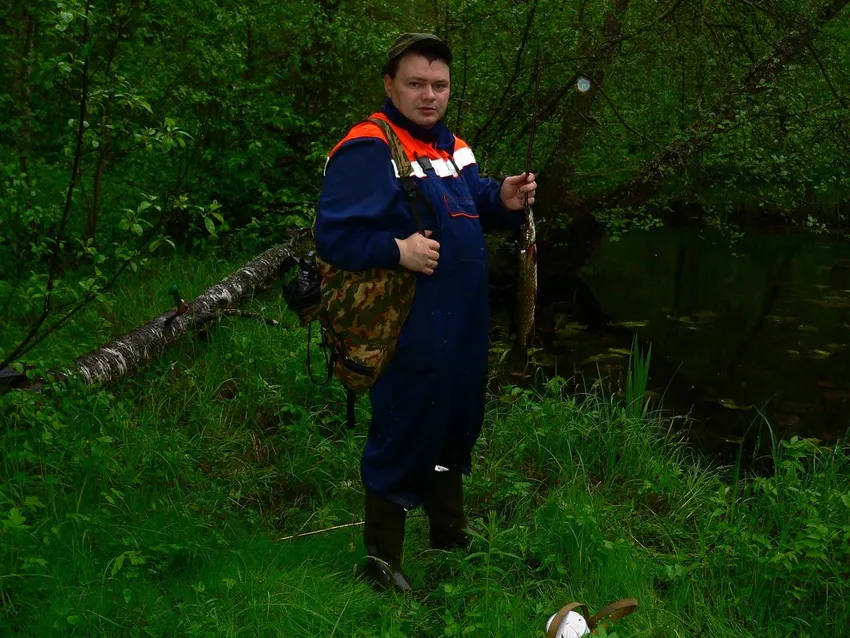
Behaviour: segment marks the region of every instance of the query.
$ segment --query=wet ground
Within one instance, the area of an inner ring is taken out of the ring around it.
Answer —
[[[558,274],[557,250],[540,253],[540,286],[533,360],[546,371],[572,379],[578,392],[600,380],[606,392],[624,391],[631,341],[636,334],[643,349],[652,348],[648,394],[657,406],[680,416],[678,422],[688,429],[689,440],[711,456],[732,457],[744,441],[746,454],[752,455],[754,443],[761,435],[764,453],[770,428],[780,437],[799,435],[830,442],[844,437],[850,426],[850,242],[839,237],[799,233],[765,233],[750,231],[736,239],[707,228],[665,228],[631,232],[618,241],[605,240],[575,276]],[[508,305],[511,293],[495,291],[493,334],[498,341],[509,327]]]

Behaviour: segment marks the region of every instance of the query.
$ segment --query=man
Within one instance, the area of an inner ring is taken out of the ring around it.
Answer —
[[[406,511],[422,504],[429,519],[431,546],[443,550],[467,545],[461,476],[471,472],[471,452],[483,422],[487,373],[489,306],[484,229],[520,227],[526,192],[532,204],[536,187],[533,175],[508,176],[503,183],[480,177],[472,150],[442,123],[449,99],[451,51],[446,44],[430,34],[402,34],[389,49],[383,70],[386,99],[382,111],[371,115],[389,122],[413,165],[418,193],[428,205],[419,207],[424,233],[418,232],[409,201],[400,185],[386,138],[378,125],[367,121],[354,127],[329,154],[314,232],[319,256],[337,268],[351,271],[402,267],[418,273],[412,308],[399,336],[395,357],[370,390],[373,415],[361,463],[361,475],[366,494],[364,538],[367,553],[366,575],[381,586],[407,591],[411,587],[401,568]]]

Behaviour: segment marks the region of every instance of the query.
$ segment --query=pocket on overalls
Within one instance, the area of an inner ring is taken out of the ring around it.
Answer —
[[[475,203],[471,196],[465,193],[457,193],[452,191],[455,189],[446,189],[442,196],[444,206],[451,227],[455,254],[457,262],[470,262],[481,263],[486,262],[487,256],[484,237]]]

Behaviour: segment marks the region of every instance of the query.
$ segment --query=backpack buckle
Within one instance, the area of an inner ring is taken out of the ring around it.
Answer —
[[[433,168],[432,164],[429,158],[425,157],[418,157],[416,161],[420,166],[426,173]]]
[[[414,179],[411,177],[407,177],[400,179],[400,181],[405,192],[409,199],[414,199],[418,197],[418,190],[415,183]]]

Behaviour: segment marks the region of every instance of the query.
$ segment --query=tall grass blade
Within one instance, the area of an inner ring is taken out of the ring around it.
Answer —
[[[627,376],[626,399],[626,412],[630,417],[637,418],[646,416],[648,409],[649,401],[646,395],[651,355],[651,344],[645,354],[641,350],[636,333],[632,343]]]

